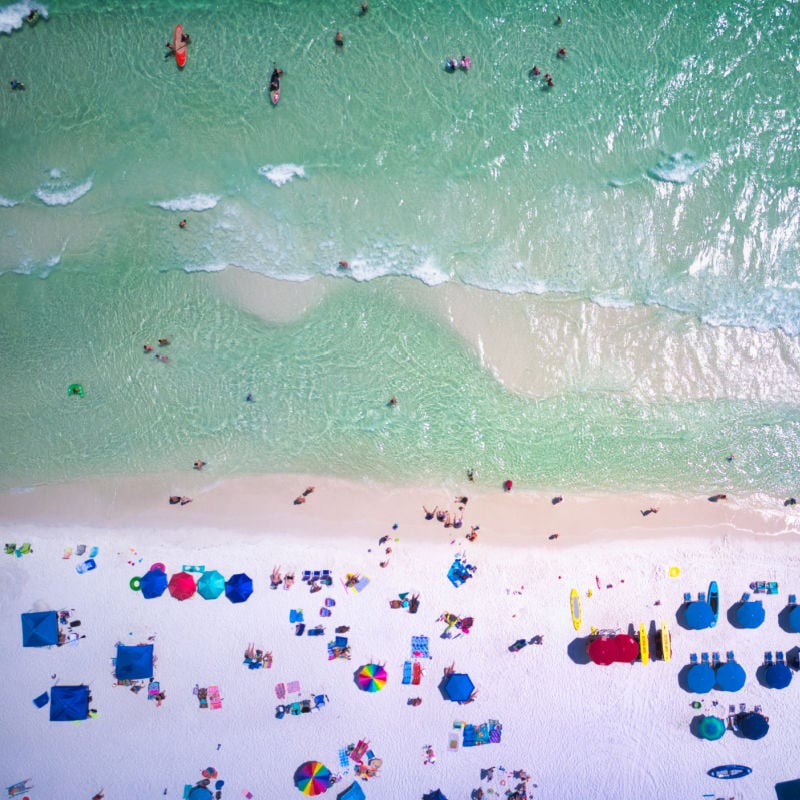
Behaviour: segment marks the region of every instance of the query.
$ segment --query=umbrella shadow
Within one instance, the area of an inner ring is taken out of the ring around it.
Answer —
[[[691,603],[685,602],[678,607],[675,615],[676,623],[681,627],[687,630],[695,630],[688,623],[686,619],[686,612],[690,604]]]
[[[727,612],[727,620],[732,627],[739,629],[744,629],[737,619],[737,611],[745,604],[741,601],[738,601],[730,606]]]
[[[688,676],[692,668],[692,664],[686,664],[680,669],[678,676],[679,687],[684,691],[688,693],[693,693],[690,687],[689,688]]]
[[[700,714],[694,717],[693,717],[690,723],[690,730],[692,734],[697,738],[705,741],[705,737],[702,736],[700,732],[700,725],[706,715]]]
[[[587,649],[590,637],[577,637],[571,641],[567,647],[567,654],[574,663],[580,665],[586,665],[592,662],[588,654]]]
[[[796,606],[787,604],[778,614],[778,624],[782,630],[788,633],[797,633],[789,626],[789,620],[792,609]]]

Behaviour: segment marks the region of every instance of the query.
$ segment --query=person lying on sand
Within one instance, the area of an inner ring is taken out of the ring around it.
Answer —
[[[432,520],[436,514],[438,510],[438,506],[434,507],[433,511],[428,510],[423,504],[423,509],[426,520]]]
[[[284,589],[289,589],[293,585],[295,578],[294,572],[288,573],[284,576]]]
[[[315,488],[315,486],[309,486],[303,491],[302,495],[305,497],[314,492]]]
[[[296,497],[293,502],[296,506],[302,504],[306,502],[306,497],[302,495],[299,495],[301,496]]]

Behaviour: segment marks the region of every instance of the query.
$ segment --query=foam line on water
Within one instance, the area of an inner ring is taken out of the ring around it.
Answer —
[[[76,184],[63,177],[63,172],[59,170],[52,170],[50,174],[52,179],[42,184],[34,193],[41,202],[48,206],[60,206],[71,205],[88,193],[93,188],[93,177],[88,177],[85,181]]]
[[[209,210],[215,208],[220,199],[221,195],[197,193],[188,196],[159,201],[154,201],[150,204],[168,211],[192,211],[199,212]]]
[[[38,10],[41,17],[47,20],[49,13],[47,7],[39,3],[23,2],[19,2],[4,7],[0,7],[0,33],[5,34],[10,34],[14,31],[22,28],[29,13],[34,10]]]
[[[258,173],[264,177],[271,183],[277,187],[281,187],[286,184],[292,181],[296,178],[306,178],[305,170],[303,166],[290,163],[285,164],[275,165],[267,164],[259,167]]]

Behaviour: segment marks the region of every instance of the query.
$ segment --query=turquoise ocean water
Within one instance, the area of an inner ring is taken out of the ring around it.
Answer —
[[[181,469],[202,456],[219,476],[250,472],[308,471],[403,482],[461,479],[469,466],[488,484],[512,476],[521,487],[710,491],[723,488],[780,494],[795,492],[800,441],[800,402],[791,388],[800,383],[800,119],[800,5],[796,2],[460,2],[371,0],[369,14],[358,16],[358,2],[154,2],[58,0],[0,7],[0,328],[3,383],[0,486],[7,488],[76,477]],[[503,385],[447,322],[415,301],[407,288],[447,282],[545,301],[554,312],[577,299],[622,310],[620,328],[645,308],[653,347],[650,368],[677,378],[656,396],[564,378],[555,394],[515,392]],[[331,276],[325,299],[300,320],[268,324],[218,296],[204,274],[232,265],[288,282]],[[669,344],[697,326],[732,330],[733,351],[698,351],[690,369],[673,361]],[[163,47],[179,21],[193,37],[182,72]],[[266,88],[274,61],[284,69],[281,102],[272,108]],[[171,338],[168,365],[141,351],[161,335]],[[466,53],[472,69],[447,74],[443,59]],[[554,77],[553,89],[528,73],[534,63]],[[22,21],[35,4],[43,17],[34,27]],[[67,397],[72,382],[84,384],[85,398]],[[12,77],[27,84],[25,92],[8,89]],[[333,46],[337,29],[346,36],[343,49]]]

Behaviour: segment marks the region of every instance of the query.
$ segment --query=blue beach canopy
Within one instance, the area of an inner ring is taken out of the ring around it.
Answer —
[[[729,691],[733,692],[738,691],[744,686],[746,679],[746,675],[745,671],[741,665],[734,661],[729,661],[720,665],[716,671],[716,680],[717,688],[724,691]]]
[[[337,800],[365,800],[365,793],[358,782],[353,782],[349,787],[337,796]]]
[[[741,627],[751,629],[758,628],[764,621],[765,617],[765,613],[761,600],[757,601],[750,601],[742,603],[736,611],[736,618],[737,622]]]
[[[714,616],[711,607],[707,602],[696,601],[689,604],[686,610],[685,615],[686,623],[690,629],[698,630],[705,629],[711,626]]]
[[[80,686],[53,686],[50,691],[50,721],[69,721],[84,720],[88,718],[89,706],[89,686],[82,685]]]
[[[53,611],[31,612],[21,614],[22,634],[23,647],[41,647],[57,644],[58,638],[58,625],[57,612]]]
[[[217,599],[225,590],[225,580],[222,574],[216,570],[210,570],[202,574],[197,584],[197,592],[205,599]]]
[[[740,731],[744,737],[753,740],[757,740],[763,738],[769,730],[769,723],[763,715],[755,712],[751,712],[744,715],[738,723]]]
[[[422,800],[447,800],[447,799],[440,789],[437,789],[428,793],[423,796]]]
[[[708,693],[713,688],[716,681],[716,677],[714,671],[708,664],[702,663],[692,666],[687,676],[687,681],[690,691],[703,694]]]
[[[455,702],[462,702],[468,699],[475,687],[469,676],[463,673],[453,673],[444,681],[443,690],[448,699]]]
[[[789,616],[788,625],[792,631],[800,633],[800,605],[796,605],[791,611]]]
[[[777,663],[767,667],[765,675],[765,681],[770,688],[779,689],[784,689],[792,682],[792,672],[788,665],[784,663]]]
[[[253,586],[252,579],[244,573],[238,573],[230,577],[225,584],[225,591],[226,595],[231,602],[236,603],[245,602],[253,592]]]
[[[160,570],[150,570],[140,579],[140,589],[144,598],[149,599],[159,597],[167,590],[168,580],[166,574]]]
[[[115,675],[118,680],[126,680],[149,679],[153,674],[153,645],[143,645],[129,646],[118,644],[115,665]]]

